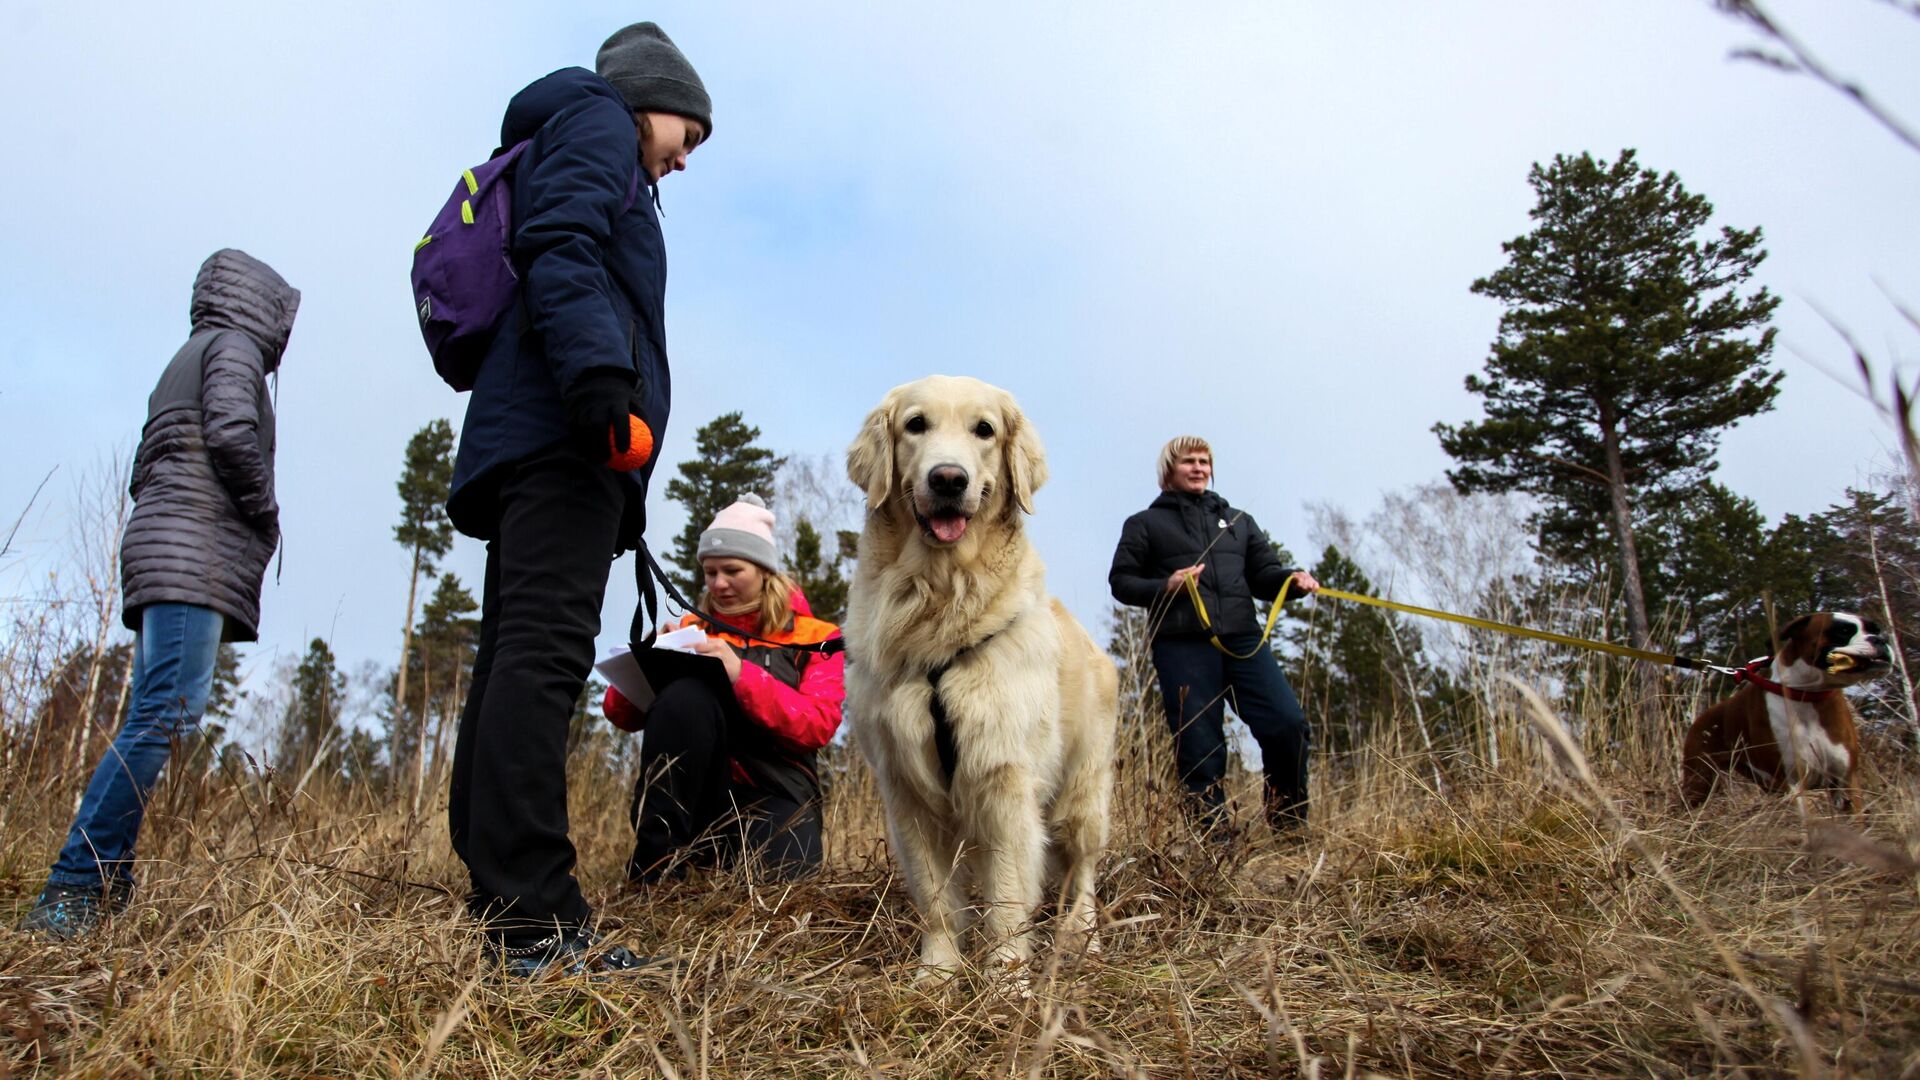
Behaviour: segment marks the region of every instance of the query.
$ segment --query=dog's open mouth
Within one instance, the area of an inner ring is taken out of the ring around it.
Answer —
[[[969,515],[950,509],[943,509],[934,513],[924,515],[915,510],[915,516],[923,532],[930,538],[940,543],[947,544],[957,543],[964,535],[970,522]]]
[[[1828,661],[1826,672],[1834,675],[1870,671],[1887,665],[1887,661],[1875,656],[1863,656],[1837,651],[1828,653]]]

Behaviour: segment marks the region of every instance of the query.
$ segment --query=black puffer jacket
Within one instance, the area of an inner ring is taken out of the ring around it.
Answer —
[[[129,629],[139,630],[142,608],[152,603],[188,603],[217,610],[226,617],[226,640],[256,641],[262,577],[279,540],[279,514],[273,484],[275,422],[264,376],[279,366],[301,298],[272,268],[238,250],[222,249],[205,260],[195,280],[191,307],[192,335],[169,364],[152,394],[129,490],[136,503],[122,542],[123,620]]]
[[[1294,569],[1282,566],[1268,537],[1248,515],[1231,507],[1222,496],[1210,490],[1199,495],[1165,491],[1145,510],[1126,519],[1108,577],[1112,596],[1121,603],[1150,609],[1155,638],[1171,636],[1202,636],[1206,633],[1184,588],[1169,593],[1165,586],[1174,571],[1203,561],[1206,565],[1197,582],[1216,631],[1223,634],[1256,634],[1260,631],[1253,599],[1272,601]]]

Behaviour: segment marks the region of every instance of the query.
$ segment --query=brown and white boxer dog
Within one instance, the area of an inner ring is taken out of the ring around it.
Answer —
[[[1684,743],[1682,796],[1689,807],[1698,807],[1710,794],[1723,774],[1743,774],[1771,792],[1828,788],[1838,809],[1860,812],[1856,775],[1860,752],[1857,731],[1844,689],[1885,672],[1891,659],[1877,623],[1851,613],[1824,612],[1798,617],[1778,631],[1773,655],[1747,665],[1734,696],[1707,709],[1693,724]]]

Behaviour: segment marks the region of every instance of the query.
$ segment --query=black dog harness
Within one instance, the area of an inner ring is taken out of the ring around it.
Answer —
[[[940,691],[940,680],[953,665],[976,645],[962,650],[944,663],[930,670],[927,675],[930,686],[929,710],[932,718],[934,743],[946,782],[950,789],[957,762],[957,751],[951,722],[946,711]]]
[[[951,667],[971,652],[983,647],[994,638],[1007,631],[1018,620],[1018,615],[1006,625],[977,642],[958,651],[943,663],[929,670],[927,676],[930,686],[929,711],[931,715],[935,747],[947,785],[951,788],[957,761],[957,747],[951,722],[940,693],[940,682]]]

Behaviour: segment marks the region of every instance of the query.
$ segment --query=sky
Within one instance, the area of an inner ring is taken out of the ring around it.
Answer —
[[[1891,431],[1858,394],[1833,320],[1889,370],[1920,353],[1893,300],[1920,307],[1920,157],[1829,88],[1729,56],[1756,38],[1703,0],[1377,2],[832,4],[199,3],[188,5],[15,0],[0,8],[0,98],[11,103],[0,234],[0,528],[25,513],[0,567],[0,597],[27,596],[68,559],[83,480],[132,452],[154,380],[185,336],[193,271],[212,249],[239,246],[274,266],[305,294],[278,388],[284,566],[264,590],[261,641],[243,654],[256,675],[325,636],[348,667],[398,656],[409,561],[392,537],[404,444],[432,418],[460,422],[466,401],[435,378],[410,312],[410,250],[462,169],[487,157],[510,94],[553,68],[590,62],[604,36],[637,17],[661,22],[701,73],[714,101],[715,137],[661,187],[670,263],[667,326],[675,398],[647,535],[663,551],[684,519],[662,490],[700,423],[738,409],[774,450],[835,461],[889,387],[931,373],[974,375],[1012,390],[1048,445],[1052,477],[1029,524],[1056,593],[1100,635],[1109,605],[1104,577],[1122,520],[1155,496],[1154,455],[1174,433],[1211,439],[1220,491],[1296,552],[1311,550],[1309,505],[1365,512],[1385,493],[1439,480],[1448,464],[1430,427],[1479,415],[1461,380],[1482,367],[1501,310],[1468,289],[1528,227],[1530,165],[1563,153],[1613,157],[1625,146],[1715,204],[1717,225],[1764,228],[1769,256],[1757,279],[1783,298],[1774,363],[1787,374],[1777,408],[1725,436],[1719,477],[1770,517],[1823,510],[1885,461]],[[1780,0],[1767,6],[1832,65],[1911,118],[1920,118],[1920,21],[1876,0]],[[631,558],[614,567],[601,643],[622,637],[633,603]],[[478,589],[484,548],[463,538],[443,565]]]

